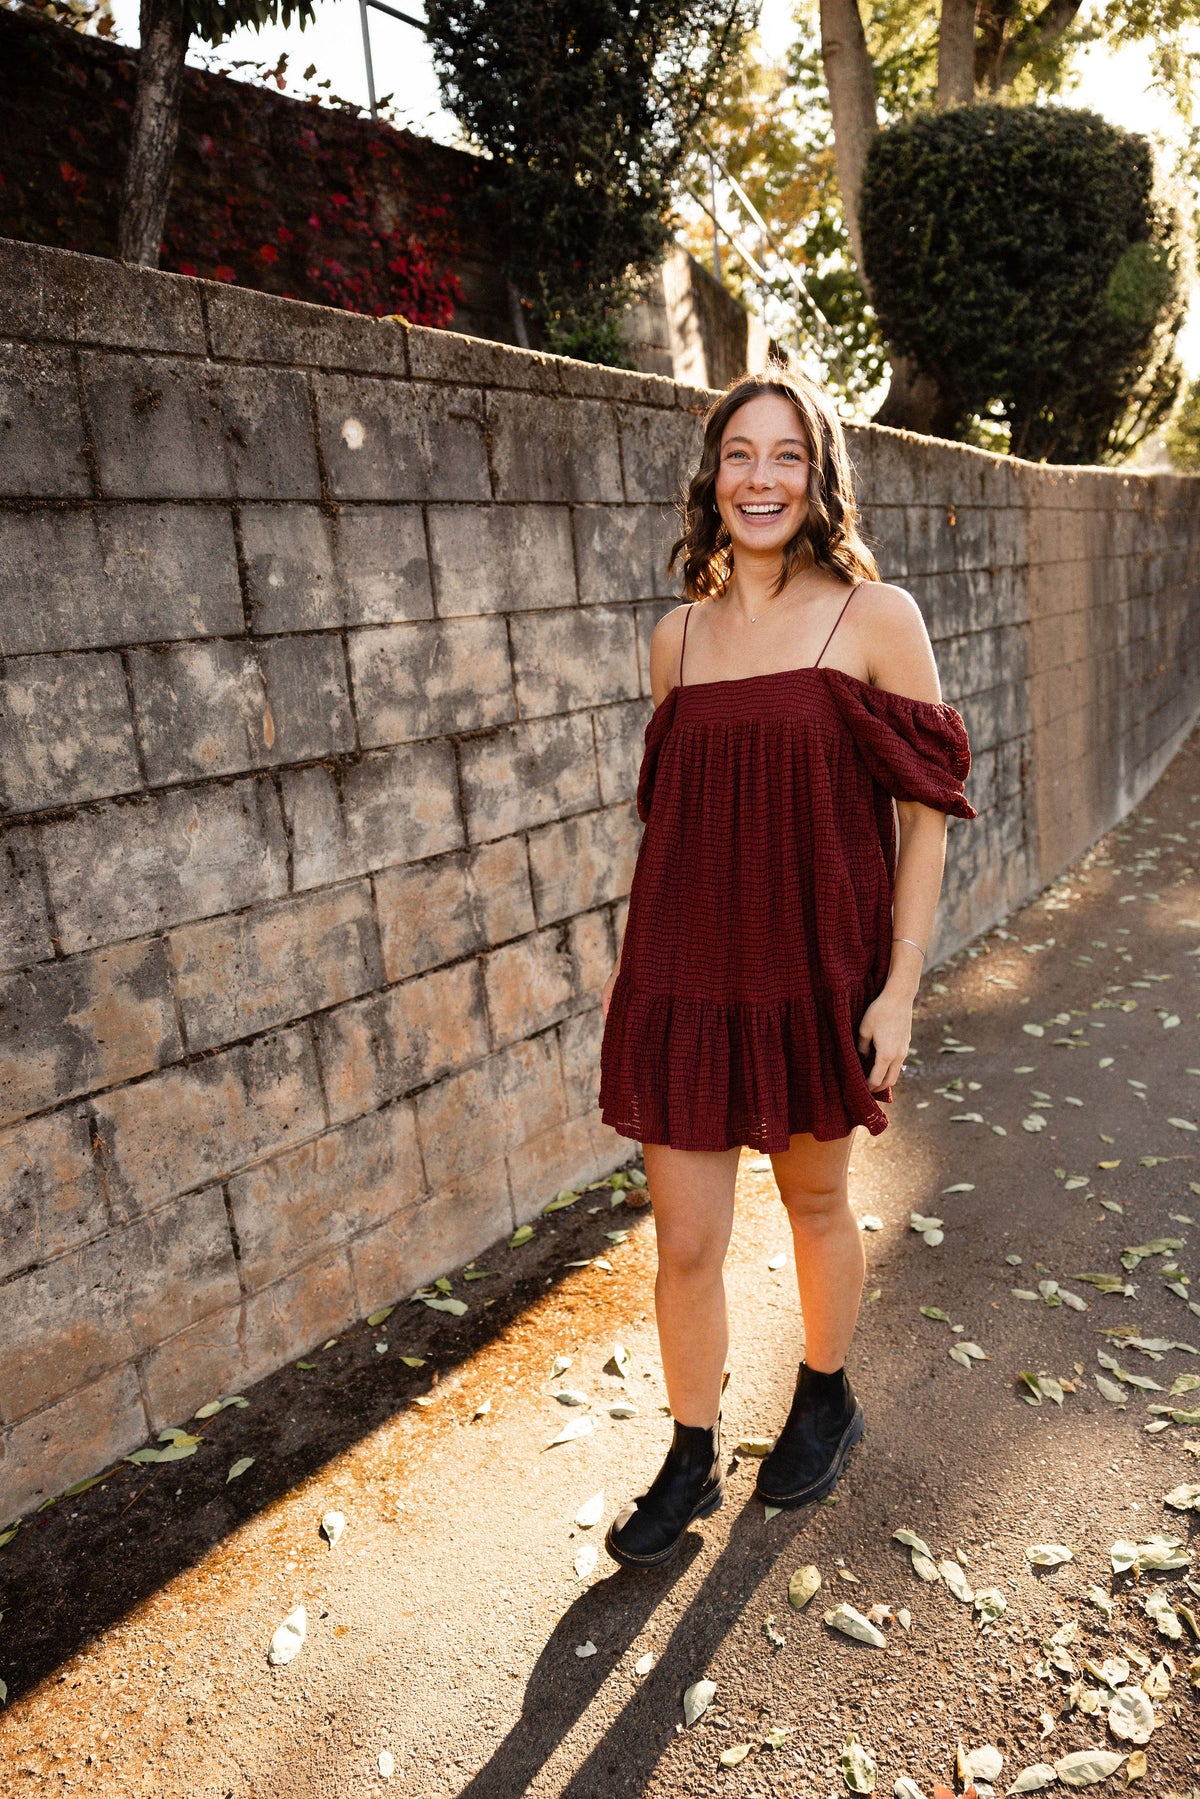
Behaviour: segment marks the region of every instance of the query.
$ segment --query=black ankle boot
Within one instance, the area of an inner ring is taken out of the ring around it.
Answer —
[[[797,1507],[826,1497],[840,1478],[848,1453],[863,1434],[863,1414],[843,1369],[832,1375],[813,1371],[802,1361],[790,1413],[770,1453],[761,1463],[756,1484],[756,1495],[767,1504],[782,1508]]]
[[[662,1467],[647,1492],[625,1506],[611,1525],[604,1541],[608,1552],[618,1563],[646,1568],[664,1562],[674,1553],[689,1524],[718,1510],[724,1499],[724,1481],[720,1458],[720,1416],[712,1428],[686,1426],[675,1420],[673,1440]]]

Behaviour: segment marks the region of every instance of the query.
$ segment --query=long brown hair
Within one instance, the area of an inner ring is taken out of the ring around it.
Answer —
[[[797,574],[810,566],[824,569],[848,582],[879,579],[876,562],[860,536],[851,465],[842,426],[829,395],[807,375],[773,363],[765,371],[743,375],[730,384],[705,414],[702,454],[680,505],[683,533],[672,548],[667,572],[671,572],[682,554],[684,595],[693,601],[715,598],[725,591],[734,568],[732,540],[716,506],[715,491],[723,433],[735,411],[762,392],[777,392],[792,402],[800,417],[809,445],[808,512],[795,535],[784,547],[776,594]]]

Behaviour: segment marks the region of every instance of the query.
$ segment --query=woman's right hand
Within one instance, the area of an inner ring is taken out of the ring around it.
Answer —
[[[618,976],[620,964],[618,961],[603,989],[601,998],[603,1017],[606,1021],[615,983]]]

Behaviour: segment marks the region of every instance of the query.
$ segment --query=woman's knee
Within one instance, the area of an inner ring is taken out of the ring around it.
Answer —
[[[793,1224],[818,1228],[827,1228],[843,1223],[850,1214],[848,1194],[844,1180],[830,1184],[793,1182],[780,1187],[780,1198]]]
[[[679,1278],[696,1278],[718,1274],[723,1264],[728,1240],[727,1232],[698,1230],[693,1223],[665,1225],[660,1220],[657,1225],[657,1247],[659,1269]]]

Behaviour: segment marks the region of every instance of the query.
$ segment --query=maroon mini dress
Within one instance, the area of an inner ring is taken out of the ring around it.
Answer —
[[[964,720],[951,705],[907,698],[820,664],[857,587],[853,588],[815,664],[755,676],[682,684],[685,619],[679,681],[654,711],[645,730],[636,806],[644,828],[632,880],[622,954],[602,1038],[599,1102],[604,1122],[632,1140],[715,1152],[743,1144],[764,1152],[784,1152],[795,1132],[834,1141],[862,1123],[873,1136],[885,1130],[892,1089],[870,1090],[857,1050],[858,1021],[886,981],[890,963],[896,842],[892,800],[910,800],[968,820],[977,814],[962,792],[971,756]]]

